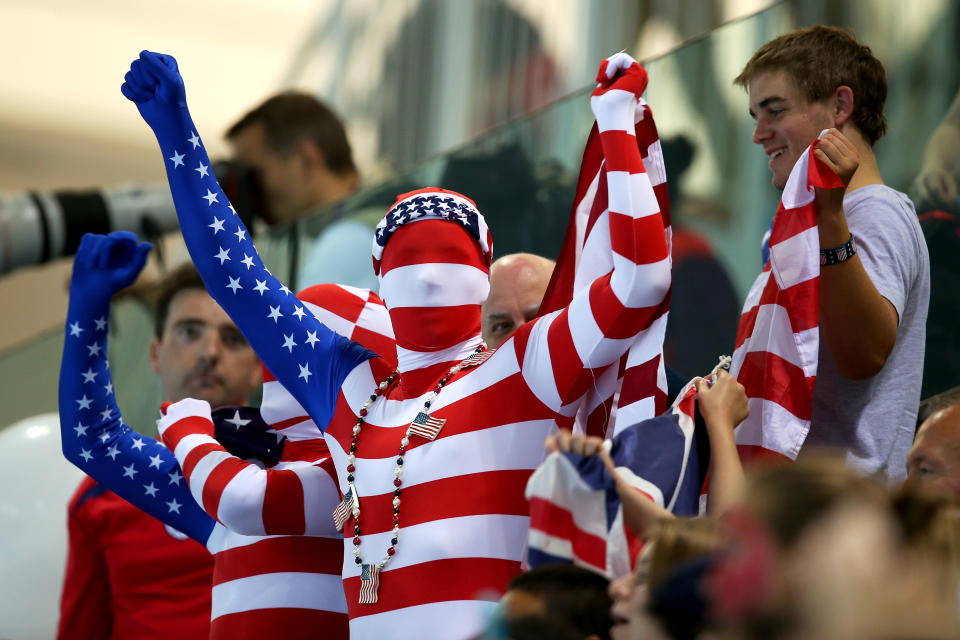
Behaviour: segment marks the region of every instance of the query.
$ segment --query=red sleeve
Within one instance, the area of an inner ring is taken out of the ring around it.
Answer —
[[[84,503],[91,492],[96,490],[97,484],[88,477],[81,484],[71,501],[68,513],[68,552],[61,601],[57,640],[107,640],[110,636],[113,620],[109,582],[106,564],[97,540],[90,532],[87,521],[89,510],[84,508]]]

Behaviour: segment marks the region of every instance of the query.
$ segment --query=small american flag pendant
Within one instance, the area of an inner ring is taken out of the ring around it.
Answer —
[[[461,366],[464,368],[478,366],[482,364],[492,356],[495,350],[488,350],[477,353],[474,353],[464,360]]]
[[[410,433],[424,438],[430,440],[435,440],[447,420],[433,417],[421,410],[411,424],[409,430]]]
[[[336,508],[333,513],[334,522],[338,531],[342,531],[345,523],[352,513],[354,501],[354,497],[351,488],[349,488],[342,501]]]
[[[361,588],[359,594],[359,604],[373,604],[378,602],[378,596],[380,567],[375,564],[365,564],[361,564]]]

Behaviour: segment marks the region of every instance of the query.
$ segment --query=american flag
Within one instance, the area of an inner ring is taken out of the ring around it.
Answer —
[[[421,410],[417,415],[411,424],[409,429],[411,433],[430,440],[435,440],[447,419],[441,419],[433,417]]]
[[[425,193],[412,198],[407,197],[418,192],[412,192],[398,196],[398,201],[379,222],[375,230],[373,246],[374,270],[379,274],[379,265],[384,248],[394,232],[405,223],[420,219],[438,219],[450,221],[460,225],[470,233],[477,241],[488,262],[492,254],[492,236],[483,217],[478,211],[474,202],[461,194],[435,188],[421,190]]]
[[[359,604],[375,604],[378,600],[378,594],[380,575],[380,565],[373,563],[364,563],[361,568],[361,585],[359,599]]]
[[[662,354],[669,300],[667,295],[656,317],[638,337],[628,353],[615,365],[599,373],[585,399],[578,420],[589,435],[611,437],[621,429],[663,412],[666,408],[666,378]],[[540,316],[566,306],[575,293],[613,268],[609,228],[600,221],[608,209],[607,168],[604,162],[599,129],[595,124],[589,135],[583,157],[570,219],[558,262],[540,307]],[[641,98],[635,113],[636,141],[664,222],[664,231],[669,248],[671,236],[665,166],[656,126],[649,106]],[[622,389],[615,407],[614,400],[618,389]]]
[[[528,563],[531,567],[561,563],[575,563],[614,578],[629,573],[637,545],[635,538],[625,529],[621,504],[612,478],[598,456],[585,457],[570,453],[550,455],[530,478],[526,492],[531,511],[528,554]],[[696,389],[692,381],[681,391],[670,412],[623,429],[612,440],[611,455],[618,471],[634,488],[680,517],[698,514],[702,480],[694,430],[694,410]]]
[[[812,145],[793,166],[769,235],[769,258],[748,293],[739,322],[731,372],[745,388],[749,400],[750,415],[735,431],[740,458],[746,461],[757,458],[795,459],[809,431],[812,409],[812,397],[817,374],[819,342],[818,305],[820,262],[814,187],[841,188],[842,182],[827,166],[815,159]]]

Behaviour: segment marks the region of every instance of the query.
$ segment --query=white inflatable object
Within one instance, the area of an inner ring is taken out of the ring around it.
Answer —
[[[0,637],[21,640],[45,640],[55,638],[67,545],[66,515],[69,501],[85,474],[64,459],[61,450],[59,419],[57,413],[47,413],[22,420],[0,431],[0,595]]]

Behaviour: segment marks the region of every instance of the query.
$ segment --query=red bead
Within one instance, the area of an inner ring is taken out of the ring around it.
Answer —
[[[434,387],[434,391],[438,392],[442,390],[442,385],[439,384]]]
[[[349,464],[347,467],[347,471],[351,473],[355,471],[355,467],[353,464]]]
[[[398,487],[402,484],[400,479],[398,478],[397,477],[394,481],[394,485]]]
[[[355,445],[358,441],[358,435],[353,435],[351,439],[351,443]]]
[[[399,518],[398,516],[394,516],[393,519],[393,524],[399,524]]]
[[[395,549],[392,547],[390,547],[389,549],[388,547],[387,553],[390,557],[391,556],[395,554]]]
[[[359,412],[359,415],[364,417],[368,414],[367,409],[363,408],[361,408]]]
[[[361,541],[361,539],[358,535],[357,537],[354,537],[353,541],[354,545],[360,545]]]

